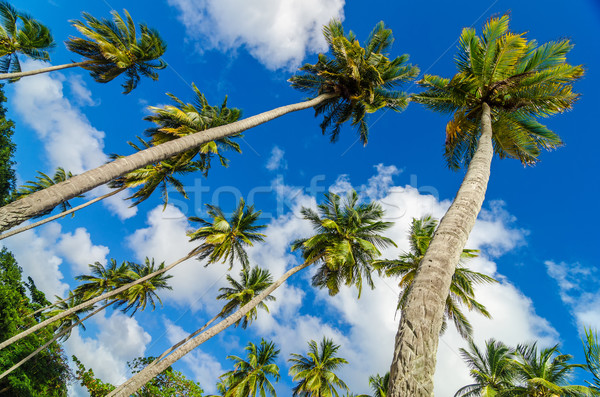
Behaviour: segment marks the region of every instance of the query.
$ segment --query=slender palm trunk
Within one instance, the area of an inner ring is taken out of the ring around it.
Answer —
[[[428,397],[433,396],[433,380],[439,336],[444,314],[445,303],[456,266],[483,203],[490,174],[490,168],[493,155],[491,118],[489,106],[484,102],[481,120],[482,133],[479,140],[476,152],[471,161],[464,179],[452,204],[440,222],[416,274],[411,290],[401,314],[400,324],[396,337],[393,361],[390,370],[389,397]]]
[[[82,323],[89,318],[103,310],[117,301],[113,301],[106,304],[85,317],[53,337],[53,338],[37,349],[29,355],[0,375],[0,379],[2,379],[18,368],[23,364],[35,356],[54,342],[69,332],[74,328]]]
[[[115,296],[134,286],[144,282],[158,275],[169,271],[177,265],[194,256],[193,252],[162,269],[158,270],[139,279],[116,289],[110,291],[92,299],[86,301],[74,307],[48,319],[8,339],[0,344],[0,350],[21,339],[52,323],[62,319],[76,312],[93,305],[101,301]]]
[[[35,215],[54,207],[60,203],[82,194],[127,173],[156,162],[161,161],[206,143],[239,133],[284,115],[288,113],[313,107],[326,100],[335,96],[334,94],[323,94],[311,100],[284,106],[229,124],[213,128],[183,137],[140,151],[128,156],[120,158],[45,189],[27,196],[0,208],[0,232],[19,224]]]
[[[39,221],[15,230],[0,235],[0,240],[20,233],[31,229],[65,216],[75,212],[88,206],[104,199],[112,196],[126,189],[128,187],[123,187],[118,189],[99,197],[95,198],[84,203],[80,205],[70,209],[62,212],[53,216],[48,217]]]
[[[94,63],[93,61],[84,61],[80,62],[77,62],[55,66],[51,66],[44,68],[29,71],[10,73],[4,73],[0,74],[0,80],[13,79],[35,75],[49,72],[71,68],[85,66],[89,64]]]
[[[25,316],[25,318],[29,317],[34,316],[39,313],[56,306],[59,304],[69,300],[70,299],[71,299],[71,296],[68,297],[63,299],[62,299],[47,306],[39,309]],[[73,295],[72,297],[76,297],[78,295]]]
[[[229,316],[214,326],[192,339],[188,341],[167,357],[155,365],[147,367],[143,370],[136,374],[129,380],[112,391],[107,397],[119,396],[126,397],[131,395],[152,379],[174,363],[204,342],[213,337],[239,320],[251,310],[254,308],[272,292],[287,280],[292,275],[314,263],[317,259],[308,261],[289,270],[275,282],[245,305]]]

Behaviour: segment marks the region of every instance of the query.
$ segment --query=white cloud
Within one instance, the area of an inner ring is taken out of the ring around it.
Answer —
[[[584,327],[599,329],[600,327],[600,293],[597,287],[600,280],[600,274],[597,268],[586,266],[580,263],[569,264],[564,262],[557,263],[553,261],[545,261],[548,275],[557,282],[561,299],[569,308],[581,332]]]
[[[97,246],[92,244],[90,235],[85,228],[76,228],[74,233],[63,233],[56,245],[56,249],[58,253],[71,263],[74,272],[80,274],[89,274],[89,265],[98,262],[104,265],[106,264],[106,257],[109,252],[108,247],[99,245]]]
[[[211,355],[197,348],[182,358],[190,370],[193,374],[193,379],[201,385],[205,391],[211,393],[216,392],[216,384],[218,379],[225,371],[219,362]],[[167,320],[165,323],[168,339],[171,344],[175,344],[189,335],[180,327]]]
[[[97,103],[93,98],[91,91],[87,87],[86,83],[80,75],[73,75],[69,77],[68,81],[71,92],[72,93],[77,104],[82,105],[95,106],[99,104],[99,99]]]
[[[299,65],[307,53],[321,52],[326,51],[327,47],[320,29],[333,18],[343,19],[344,0],[289,0],[285,1],[271,0],[206,0],[202,1],[186,0],[168,0],[168,3],[179,11],[179,19],[184,24],[189,39],[195,41],[197,49],[220,49],[227,52],[242,46],[253,56],[270,69],[287,68],[293,69]]]
[[[271,152],[271,156],[266,164],[266,168],[271,171],[282,169],[287,169],[287,163],[284,158],[285,151],[276,146],[274,146]]]

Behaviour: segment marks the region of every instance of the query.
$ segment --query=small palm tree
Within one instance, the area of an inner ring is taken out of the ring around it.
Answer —
[[[249,260],[244,248],[252,245],[256,242],[263,242],[265,235],[257,232],[267,226],[263,225],[255,225],[262,211],[255,211],[253,206],[246,206],[244,200],[240,199],[239,203],[229,220],[219,207],[207,204],[208,213],[213,220],[209,221],[196,217],[189,217],[190,221],[200,223],[201,227],[194,231],[189,233],[190,241],[200,240],[204,242],[192,251],[200,260],[208,258],[208,264],[221,261],[229,263],[231,269],[236,259],[245,267],[249,267]]]
[[[389,371],[382,377],[378,374],[369,377],[369,384],[373,392],[373,397],[387,397],[387,393],[389,381]]]
[[[463,249],[460,261],[452,278],[452,282],[446,303],[445,313],[441,333],[447,329],[447,320],[452,320],[460,335],[466,339],[472,337],[472,326],[460,308],[462,304],[470,310],[474,310],[490,319],[492,317],[485,307],[474,298],[474,284],[498,282],[491,277],[468,269],[465,264],[466,260],[477,256],[478,250]],[[372,262],[373,266],[382,271],[388,276],[399,277],[402,291],[399,296],[397,309],[400,310],[405,304],[418,269],[433,237],[438,221],[430,216],[425,216],[419,219],[413,218],[409,232],[410,252],[401,254],[398,260],[391,260],[385,259]]]
[[[21,68],[18,56],[19,52],[33,59],[47,61],[50,59],[48,50],[55,46],[50,30],[39,22],[33,19],[28,15],[15,9],[7,1],[0,1],[0,73],[17,73],[21,71]]]
[[[139,36],[134,22],[128,12],[124,10],[125,18],[121,17],[116,11],[112,12],[112,20],[104,19],[99,20],[87,13],[83,13],[84,22],[77,20],[71,21],[74,27],[87,38],[71,37],[66,43],[67,49],[85,58],[84,61],[50,67],[26,72],[0,74],[0,79],[13,79],[63,69],[75,67],[81,67],[89,71],[91,76],[98,82],[103,83],[109,82],[121,75],[125,74],[126,80],[123,86],[125,95],[137,87],[141,77],[148,77],[155,81],[159,77],[155,71],[166,68],[166,63],[160,59],[166,49],[166,45],[155,30],[148,27],[144,24],[140,24]]]
[[[426,90],[410,98],[435,111],[455,114],[446,127],[446,159],[451,169],[466,165],[468,169],[453,202],[440,223],[423,260],[424,265],[417,275],[402,311],[390,373],[391,378],[390,395],[432,395],[438,341],[453,275],[483,202],[489,179],[492,159],[495,153],[501,158],[516,158],[526,166],[536,163],[542,150],[556,148],[562,144],[560,138],[536,119],[569,110],[578,97],[571,84],[583,75],[583,67],[566,64],[566,55],[572,47],[568,40],[548,43],[540,46],[534,41],[527,41],[524,35],[508,32],[509,17],[505,15],[498,18],[492,18],[485,24],[482,37],[477,36],[475,29],[465,28],[461,34],[456,62],[458,73],[450,79],[426,74],[419,83]]]
[[[293,388],[293,396],[308,397],[328,397],[339,396],[337,389],[349,390],[347,386],[335,373],[342,365],[348,363],[344,358],[335,356],[340,346],[334,344],[333,340],[325,338],[318,344],[313,339],[309,343],[309,350],[306,356],[293,353],[288,361],[293,364],[290,368],[290,373],[293,377],[293,381],[300,382]]]
[[[83,282],[75,290],[75,294],[82,296],[84,301],[97,297],[115,289],[129,279],[134,277],[129,262],[123,262],[119,265],[116,260],[110,259],[106,267],[99,262],[89,265],[91,272],[90,274],[82,275],[75,277],[76,280]]]
[[[236,356],[228,356],[227,359],[234,361],[234,369],[225,373],[220,377],[225,388],[224,397],[255,397],[258,395],[264,397],[268,394],[271,396],[276,397],[276,392],[269,378],[271,377],[277,382],[279,379],[279,367],[274,363],[280,351],[273,342],[268,342],[261,338],[261,343],[257,346],[250,341],[246,347],[247,355],[246,359]]]
[[[320,113],[325,114],[324,124],[329,125],[334,122],[333,133],[344,120],[352,119],[358,126],[361,138],[365,141],[367,136],[365,114],[383,107],[396,110],[402,109],[406,101],[406,95],[396,90],[399,85],[415,76],[418,70],[406,63],[407,55],[390,60],[386,53],[392,42],[391,31],[381,24],[377,24],[363,50],[353,35],[344,36],[339,21],[333,21],[323,30],[335,57],[328,62],[326,55],[320,55],[318,63],[311,70],[305,69],[305,73],[292,78],[292,86],[317,96],[303,102],[284,106],[229,124],[212,127],[200,134],[190,134],[117,160],[76,177],[70,183],[68,189],[64,186],[49,189],[42,194],[25,198],[20,203],[12,203],[0,208],[0,232],[12,227],[36,214],[54,206],[59,202],[90,190],[146,165],[158,162],[224,138],[237,136],[244,131],[289,113],[314,107]],[[340,52],[344,45],[352,48],[345,56]],[[351,74],[344,78],[339,74],[345,71]],[[333,72],[329,73],[330,65]]]
[[[144,310],[149,302],[153,311],[156,306],[155,300],[159,302],[162,307],[162,302],[156,291],[162,289],[172,290],[167,281],[174,276],[165,274],[160,270],[164,270],[165,266],[164,261],[157,267],[155,266],[154,259],[145,258],[145,263],[142,265],[128,261],[129,272],[121,284],[126,285],[132,284],[139,280],[145,280],[130,287],[120,295],[116,296],[119,301],[117,306],[125,306],[122,310],[126,312],[132,309],[131,316],[139,309]],[[146,276],[152,276],[148,279],[145,279]]]
[[[477,396],[486,397],[493,397],[514,387],[516,376],[516,368],[512,349],[501,342],[493,339],[486,341],[485,351],[481,351],[473,341],[469,339],[469,350],[460,348],[461,355],[469,367],[471,376],[476,382],[463,387],[456,392],[455,397],[473,397]]]
[[[586,357],[586,364],[587,370],[593,375],[593,383],[586,381],[592,390],[600,396],[600,345],[597,332],[586,328],[585,331],[585,338],[583,341],[585,357]]]

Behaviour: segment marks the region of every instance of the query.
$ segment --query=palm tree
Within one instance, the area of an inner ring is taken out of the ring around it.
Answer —
[[[315,107],[338,125],[349,117],[342,116],[341,111],[353,113],[353,122],[357,123],[362,140],[367,136],[365,118],[360,119],[361,114],[372,112],[381,107],[387,107],[394,110],[401,110],[406,102],[405,95],[393,89],[402,83],[414,77],[418,70],[407,63],[407,56],[398,57],[391,61],[385,54],[392,42],[391,31],[381,24],[377,25],[366,44],[365,49],[361,49],[353,34],[344,35],[340,22],[333,20],[324,30],[334,58],[326,63],[326,55],[320,55],[318,62],[312,70],[305,69],[307,73],[291,78],[294,87],[313,93],[317,96],[304,102],[284,106],[237,122],[208,129],[200,134],[193,133],[116,160],[72,178],[69,183],[47,189],[43,193],[35,194],[0,208],[0,231],[6,230],[55,205],[149,164],[156,163],[201,146],[206,143],[237,135],[246,130],[291,112]],[[353,74],[342,78],[341,71],[352,71]],[[349,47],[353,50],[346,54],[339,46]],[[327,67],[333,67],[331,74]]]
[[[507,15],[487,21],[481,38],[475,35],[475,29],[465,28],[462,33],[456,62],[459,72],[451,79],[427,75],[419,82],[427,91],[413,96],[413,100],[421,103],[435,111],[454,112],[454,119],[448,123],[446,137],[446,159],[451,167],[467,164],[468,170],[453,202],[440,224],[422,261],[423,265],[415,279],[403,310],[395,344],[394,355],[390,371],[390,395],[394,397],[405,396],[433,396],[433,382],[439,334],[442,325],[447,298],[455,269],[483,202],[490,172],[491,161],[495,151],[501,158],[516,158],[526,165],[535,164],[542,148],[553,149],[562,143],[558,136],[536,120],[537,116],[548,116],[569,109],[577,97],[570,84],[583,74],[583,67],[567,65],[565,56],[572,47],[568,40],[545,44],[538,47],[535,41],[528,42],[522,34],[513,34],[508,31],[509,19]]]
[[[321,262],[321,266],[317,271],[313,284],[318,287],[328,287],[332,295],[338,292],[342,282],[348,285],[354,284],[360,292],[363,277],[370,281],[371,261],[380,254],[378,247],[385,247],[394,243],[379,234],[392,225],[388,222],[382,222],[383,211],[378,204],[358,204],[356,191],[348,196],[346,203],[341,203],[340,197],[332,193],[326,194],[326,203],[319,205],[320,218],[314,211],[302,208],[304,218],[311,221],[315,227],[317,234],[313,237],[295,242],[292,248],[301,250],[305,262],[288,270],[276,281],[241,307],[235,312],[214,326],[186,342],[165,359],[152,367],[148,367],[128,380],[125,384],[113,391],[109,396],[129,396],[154,377],[201,344],[240,320],[250,312],[278,287],[294,274],[314,263]],[[319,280],[325,280],[327,285],[323,284]]]
[[[115,11],[111,11],[112,20],[105,19],[99,20],[87,13],[83,13],[83,18],[86,23],[78,20],[71,21],[74,27],[87,38],[72,37],[64,43],[69,50],[87,59],[86,60],[24,72],[8,73],[0,74],[0,79],[16,79],[27,76],[75,67],[81,67],[89,71],[94,80],[101,83],[108,83],[123,73],[127,79],[123,85],[125,95],[135,89],[142,76],[158,81],[158,75],[155,70],[160,70],[166,68],[166,63],[160,59],[166,49],[166,45],[162,40],[156,30],[149,28],[144,24],[139,25],[140,38],[135,25],[128,11],[124,10],[125,19]]]
[[[232,218],[238,220],[231,230],[231,235],[224,241],[218,238],[214,238],[209,234],[205,234],[202,238],[205,242],[199,247],[193,250],[186,256],[165,267],[161,267],[152,273],[128,282],[125,284],[114,288],[98,296],[92,297],[71,310],[76,311],[120,294],[132,287],[145,282],[170,270],[179,264],[197,255],[206,251],[217,251],[222,253],[222,256],[214,257],[209,256],[209,263],[213,263],[224,258],[236,257],[238,253],[234,251],[234,247],[241,244],[235,240],[242,239],[245,241],[249,239],[245,233],[255,234],[256,226],[246,221],[246,219]],[[0,350],[40,329],[71,314],[69,310],[41,322],[30,328],[0,343]],[[243,217],[249,217],[256,221],[258,217],[255,212],[246,210],[244,206],[238,206]],[[219,229],[223,222],[223,219],[215,219],[215,233],[221,233]],[[193,241],[199,237],[193,231],[190,235]],[[220,247],[222,245],[226,245],[232,251],[227,253],[227,250]],[[99,289],[90,288],[94,291],[99,291]],[[248,245],[252,245],[251,241]]]
[[[493,339],[486,341],[485,351],[481,351],[473,341],[469,339],[469,351],[462,348],[460,349],[461,355],[469,367],[471,376],[476,382],[463,387],[456,392],[455,397],[473,397],[477,396],[486,397],[493,397],[514,387],[516,375],[516,368],[512,349],[501,342]]]
[[[466,267],[464,261],[477,256],[478,250],[464,249],[453,277],[446,303],[441,333],[447,329],[447,320],[452,320],[460,335],[466,339],[472,337],[472,326],[460,308],[460,305],[464,305],[470,310],[474,310],[487,317],[492,317],[483,305],[474,299],[474,284],[498,282],[491,277],[471,270]],[[399,285],[402,290],[399,297],[397,310],[402,310],[410,293],[411,287],[424,255],[428,248],[438,223],[436,219],[429,216],[425,216],[419,219],[413,218],[409,234],[411,251],[400,255],[398,260],[391,260],[385,259],[372,262],[373,266],[384,272],[388,276],[395,276],[401,279]]]
[[[335,356],[340,346],[334,344],[332,339],[328,339],[324,337],[318,346],[314,340],[309,341],[309,350],[306,357],[302,355],[293,353],[288,361],[293,364],[290,368],[290,373],[293,377],[293,381],[300,382],[293,388],[293,396],[308,397],[328,397],[339,396],[337,388],[348,391],[348,386],[333,372],[339,369],[342,365],[348,363],[344,358]]]
[[[369,377],[369,384],[373,391],[373,397],[387,397],[387,393],[389,381],[389,371],[382,377],[378,374]]]
[[[54,42],[50,30],[45,26],[28,15],[15,9],[7,1],[0,1],[0,58],[0,73],[17,73],[21,71],[18,53],[21,53],[33,59],[47,61],[50,59],[48,50],[54,47]]]
[[[82,296],[84,301],[97,297],[113,290],[120,285],[126,284],[123,282],[133,277],[129,262],[123,262],[119,265],[116,260],[111,258],[106,267],[99,262],[89,265],[92,274],[81,275],[74,278],[82,283],[75,289],[75,293]]]
[[[574,357],[567,354],[561,354],[558,350],[558,345],[548,348],[542,349],[538,351],[536,343],[529,345],[521,345],[517,347],[516,352],[517,360],[515,361],[517,378],[520,384],[511,388],[505,395],[517,397],[521,396],[526,397],[530,396],[543,397],[566,396],[588,396],[593,395],[591,389],[585,386],[568,384],[573,372],[576,368],[586,368],[581,364],[573,364],[567,363]]]
[[[593,391],[600,395],[600,344],[598,340],[598,334],[591,329],[585,328],[585,335],[586,337],[583,341],[585,357],[586,357],[587,370],[593,375],[593,384],[586,381]]]
[[[279,367],[274,363],[280,351],[273,342],[268,342],[262,339],[258,347],[250,341],[245,348],[247,355],[246,359],[236,356],[228,356],[227,359],[234,361],[234,369],[225,373],[221,377],[226,388],[224,397],[256,397],[258,393],[262,397],[266,397],[267,393],[271,396],[276,397],[276,393],[272,383],[269,379],[270,376],[277,382],[279,379]]]

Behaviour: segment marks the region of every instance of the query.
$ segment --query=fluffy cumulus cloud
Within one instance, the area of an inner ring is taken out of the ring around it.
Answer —
[[[249,1],[235,0],[168,0],[169,4],[179,10],[179,19],[184,25],[189,39],[195,42],[198,49],[217,48],[226,51],[243,47],[269,69],[286,68],[296,68],[307,54],[327,50],[320,28],[332,18],[343,19],[344,0],[253,0]]]
[[[109,252],[108,247],[100,245],[93,245],[90,234],[82,227],[76,229],[74,233],[66,233],[62,234],[56,245],[56,249],[58,253],[70,262],[75,273],[82,274],[86,274],[90,271],[88,265],[97,262],[106,265],[106,257]]]
[[[80,106],[95,104],[92,95],[81,78],[77,76],[70,76],[68,81],[69,95],[67,95],[65,84],[67,79],[60,73],[34,75],[14,84],[14,107],[25,123],[34,130],[44,146],[51,170],[61,167],[75,174],[100,166],[109,159],[103,150],[105,133],[93,127],[83,112]],[[125,193],[118,198],[114,196],[106,201],[107,206],[123,220],[136,214],[137,208],[128,208],[128,204],[123,201]],[[36,69],[45,65],[39,61],[27,61],[23,63],[23,70]],[[96,197],[108,192],[108,188],[102,186],[87,197]]]
[[[554,279],[557,283],[560,296],[562,300],[570,309],[581,331],[583,327],[600,328],[600,313],[597,308],[600,307],[600,293],[597,286],[600,282],[600,273],[596,267],[586,266],[580,263],[575,263],[571,264],[563,262],[555,262],[550,260],[545,262],[548,275]]]

